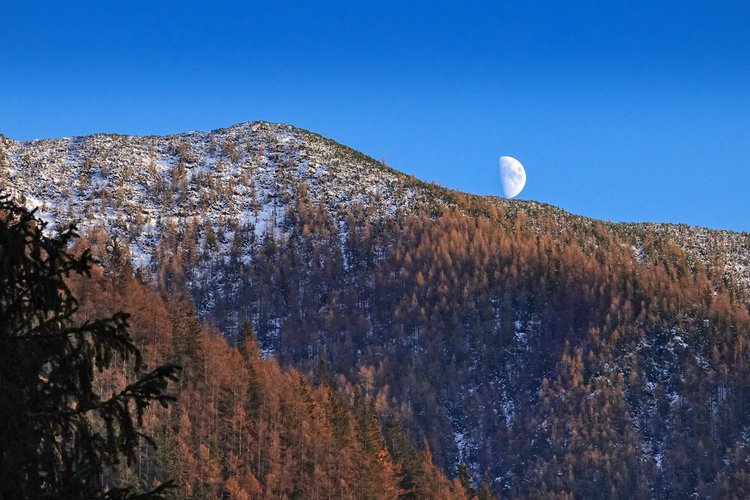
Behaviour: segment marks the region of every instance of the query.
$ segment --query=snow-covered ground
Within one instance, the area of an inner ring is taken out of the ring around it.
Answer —
[[[51,226],[79,220],[82,231],[99,225],[129,245],[134,264],[148,269],[163,229],[170,225],[180,232],[190,223],[251,226],[257,236],[269,230],[280,231],[292,186],[304,181],[309,197],[340,220],[345,206],[356,203],[366,206],[368,217],[386,216],[424,204],[452,204],[438,194],[446,190],[435,189],[360,153],[321,136],[288,125],[250,122],[208,132],[190,132],[176,135],[142,137],[105,134],[71,138],[17,142],[0,136],[0,187],[36,209]],[[715,266],[729,284],[750,291],[750,235],[681,225],[659,224],[607,224],[603,225],[632,243],[633,252],[643,259],[643,238],[648,235],[670,239],[685,250],[693,263],[700,261],[705,267]],[[536,230],[556,232],[571,226],[590,232],[599,221],[569,214],[559,208],[534,202],[492,199],[509,213],[522,211]],[[228,253],[232,235],[230,229],[219,243],[218,254]],[[547,220],[544,227],[534,224],[543,217]]]
[[[351,202],[371,206],[370,214],[394,213],[397,208],[407,208],[427,198],[412,187],[405,187],[406,177],[361,154],[311,133],[289,126],[254,121],[210,132],[192,132],[166,137],[138,137],[106,135],[20,142],[0,138],[0,187],[33,208],[53,226],[78,220],[82,232],[100,224],[117,237],[129,240],[134,263],[147,267],[151,261],[159,233],[167,223],[182,227],[197,219],[217,224],[231,222],[253,226],[256,236],[272,228],[279,229],[288,200],[282,199],[293,183],[304,182],[313,201],[324,205],[335,214]]]

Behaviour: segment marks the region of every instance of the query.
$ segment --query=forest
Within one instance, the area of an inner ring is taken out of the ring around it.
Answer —
[[[0,498],[146,498],[201,498],[490,498],[494,495],[487,480],[475,490],[467,474],[451,481],[433,462],[427,442],[415,448],[402,426],[398,414],[381,405],[369,385],[350,382],[332,373],[323,362],[313,374],[281,369],[275,360],[262,358],[251,324],[247,324],[233,347],[215,329],[198,320],[190,302],[180,296],[166,296],[136,279],[128,267],[101,268],[72,228],[50,237],[40,232],[45,224],[26,210],[3,200],[0,208],[4,294],[0,311],[2,325],[0,366],[3,406],[0,459]]]
[[[143,492],[173,480],[172,498],[604,498],[743,498],[750,495],[749,244],[748,235],[667,225],[612,224],[575,216],[548,205],[472,196],[418,181],[348,148],[292,127],[258,122],[212,132],[145,138],[110,136],[5,144],[0,167],[11,173],[1,179],[60,225],[80,217],[83,229],[69,251],[98,260],[87,278],[72,272],[65,282],[78,302],[72,319],[83,324],[124,311],[132,344],[143,356],[138,371],[127,343],[91,381],[98,393],[113,394],[161,366],[181,366],[178,380],[168,383],[165,404],[143,408],[143,431],[157,446],[141,441],[133,457],[101,471],[106,485]]]
[[[536,213],[533,222],[523,210],[507,210],[477,198],[460,199],[461,210],[426,205],[412,212],[376,219],[366,216],[366,207],[351,205],[342,224],[308,197],[304,184],[291,187],[292,207],[286,211],[279,233],[256,237],[251,228],[233,227],[230,248],[249,248],[249,260],[211,258],[212,227],[191,225],[183,232],[167,233],[160,244],[159,288],[176,291],[187,282],[193,302],[209,309],[209,318],[232,338],[231,323],[238,318],[252,325],[262,352],[272,353],[282,365],[310,372],[323,362],[333,374],[364,382],[375,398],[396,411],[412,441],[426,440],[436,463],[449,473],[464,462],[476,481],[488,472],[496,492],[507,497],[668,498],[694,495],[722,497],[747,490],[748,442],[750,435],[748,404],[748,305],[731,276],[690,256],[670,238],[646,233],[641,257],[633,253],[628,237],[598,223],[590,227],[561,226],[555,218]],[[204,274],[191,274],[198,262],[210,262]]]

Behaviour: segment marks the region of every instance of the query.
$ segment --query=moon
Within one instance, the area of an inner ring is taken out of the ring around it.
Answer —
[[[526,181],[526,173],[522,164],[515,158],[508,156],[501,156],[499,160],[499,168],[503,194],[507,198],[512,198],[518,195],[524,188]]]

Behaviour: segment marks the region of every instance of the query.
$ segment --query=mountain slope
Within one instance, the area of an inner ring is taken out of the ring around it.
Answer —
[[[84,214],[84,224],[102,222],[118,230],[126,229],[134,238],[135,248],[148,260],[160,221],[173,218],[178,225],[194,217],[208,218],[215,222],[229,218],[254,225],[259,234],[283,216],[284,204],[280,198],[289,182],[306,182],[317,199],[332,208],[356,202],[372,206],[375,211],[396,212],[426,198],[423,192],[407,186],[406,177],[355,151],[293,127],[256,122],[206,133],[195,132],[165,137],[132,137],[116,135],[102,135],[21,143],[3,139],[0,159],[5,187],[23,195],[29,204],[43,208],[42,214],[52,212],[61,217]]]
[[[155,279],[164,290],[187,290],[203,316],[234,340],[243,321],[251,321],[264,351],[286,364],[310,371],[321,363],[367,387],[374,399],[399,410],[414,439],[427,438],[437,463],[450,470],[464,459],[476,476],[487,470],[500,490],[511,496],[667,497],[728,492],[741,486],[750,441],[748,337],[749,235],[663,224],[611,224],[573,215],[544,204],[471,196],[419,182],[332,141],[282,124],[252,123],[212,132],[143,138],[105,136],[24,143],[3,140],[1,182],[56,221],[83,216],[110,271],[132,260],[144,279]]]
[[[129,240],[138,266],[149,266],[162,227],[169,223],[180,227],[195,219],[253,225],[256,235],[271,227],[278,227],[289,202],[290,186],[304,182],[312,202],[322,204],[338,221],[343,219],[343,209],[356,203],[367,207],[368,216],[392,215],[421,206],[460,207],[470,213],[478,198],[418,181],[356,151],[307,131],[286,125],[254,122],[208,132],[193,132],[161,137],[138,137],[107,134],[60,139],[17,142],[0,136],[0,187],[23,198],[28,205],[41,208],[39,214],[61,224],[80,219],[84,228],[101,224],[115,235],[121,234]],[[647,235],[667,237],[683,248],[690,258],[715,267],[714,271],[734,277],[729,280],[742,289],[750,289],[750,234],[669,224],[606,224],[609,230],[629,238],[639,252]],[[537,202],[486,198],[479,203],[522,212],[534,221],[540,216],[553,218],[555,222],[542,230],[553,231],[572,226],[588,232],[597,222]]]

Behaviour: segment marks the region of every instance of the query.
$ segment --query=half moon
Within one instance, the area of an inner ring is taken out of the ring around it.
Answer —
[[[501,156],[499,160],[500,172],[503,194],[507,198],[512,198],[518,195],[524,188],[526,181],[526,173],[522,164],[515,158],[508,156]]]

